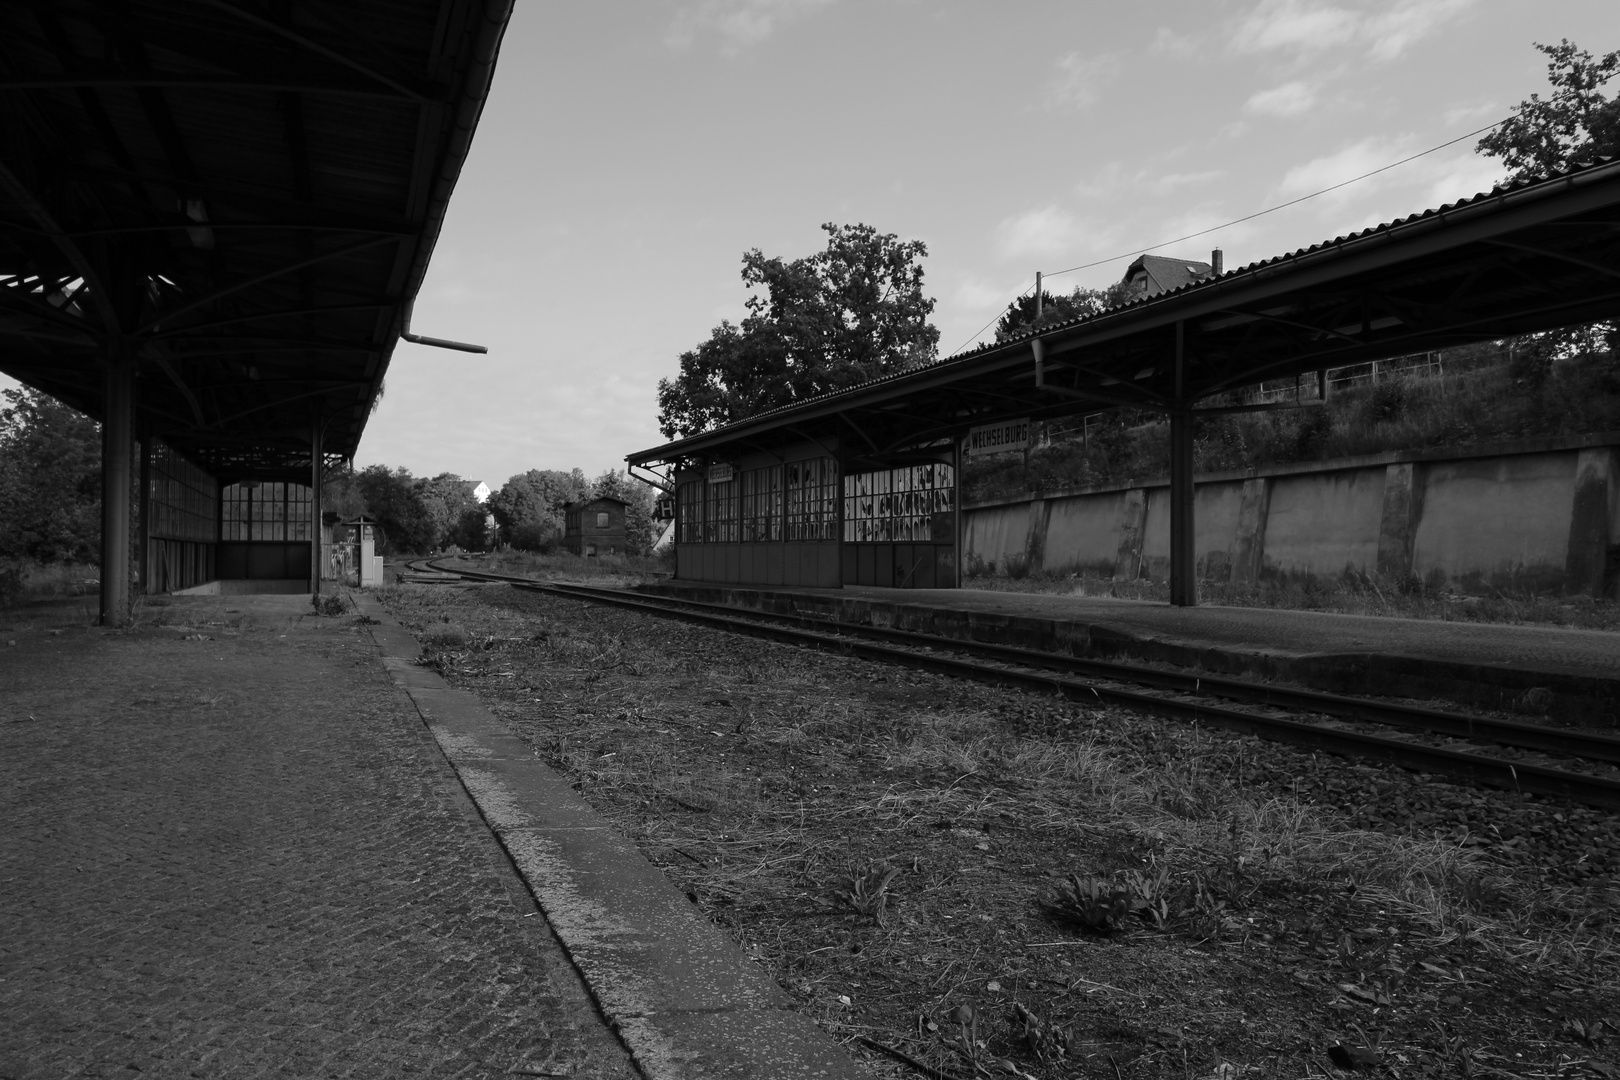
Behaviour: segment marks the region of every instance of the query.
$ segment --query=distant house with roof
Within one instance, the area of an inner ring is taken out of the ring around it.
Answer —
[[[564,505],[565,527],[563,543],[565,548],[575,554],[589,557],[625,554],[627,534],[626,510],[629,504],[626,500],[613,496],[605,495]]]
[[[481,504],[485,504],[493,492],[485,481],[468,481],[472,486],[471,494],[475,501]]]
[[[1151,255],[1141,255],[1128,266],[1121,280],[1128,286],[1132,300],[1152,297],[1218,275],[1222,272],[1222,256],[1219,248],[1212,252],[1213,263]]]

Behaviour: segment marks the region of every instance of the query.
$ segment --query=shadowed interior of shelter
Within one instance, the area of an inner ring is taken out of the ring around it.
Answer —
[[[458,347],[410,333],[410,313],[489,88],[512,0],[426,0],[349,4],[65,0],[0,6],[0,370],[102,421],[104,437],[102,619],[115,624],[127,616],[133,561],[143,590],[187,587],[221,576],[297,581],[318,590],[319,480],[323,467],[353,456],[399,338]],[[138,481],[142,493],[133,523],[125,495]]]

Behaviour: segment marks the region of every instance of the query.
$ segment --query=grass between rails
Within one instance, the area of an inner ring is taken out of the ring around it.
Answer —
[[[1426,589],[1383,584],[1363,574],[1333,580],[1314,576],[1241,585],[1225,582],[1200,582],[1199,596],[1202,603],[1230,606],[1315,611],[1440,621],[1546,626],[1620,632],[1620,602],[1581,596],[1512,595],[1468,596]],[[970,573],[964,587],[1001,591],[1168,601],[1168,582],[1147,580],[1117,581],[1097,574],[1025,572],[1015,567],[1013,574],[988,572]]]
[[[1613,1064],[1606,1021],[1620,1023],[1611,885],[1620,857],[1614,815],[1472,791],[1112,710],[1089,709],[493,586],[476,590],[389,589],[383,598],[428,647],[427,660],[455,683],[475,690],[838,1038],[872,1040],[949,1075],[1177,1077],[1324,1075],[1334,1040],[1372,1044],[1395,1076],[1576,1076]],[[873,1058],[880,1073],[907,1074],[893,1059]]]
[[[565,552],[555,552],[546,554],[509,549],[480,556],[460,556],[466,566],[495,573],[521,575],[543,580],[587,581],[597,585],[627,585],[669,575],[673,567],[673,555],[620,555],[584,557]]]

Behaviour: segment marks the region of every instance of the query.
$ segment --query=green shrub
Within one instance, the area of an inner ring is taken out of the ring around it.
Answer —
[[[318,616],[341,616],[349,610],[350,602],[344,595],[337,593],[320,593],[311,595],[311,602],[314,613]]]
[[[433,648],[453,648],[466,645],[471,639],[467,630],[458,624],[450,623],[429,624],[418,636],[423,645]]]
[[[0,608],[11,607],[22,600],[24,583],[20,566],[14,564],[0,564]]]

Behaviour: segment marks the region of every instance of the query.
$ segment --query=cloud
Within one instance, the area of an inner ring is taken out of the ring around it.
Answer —
[[[1208,170],[1197,172],[1171,173],[1149,178],[1147,182],[1155,191],[1166,193],[1184,187],[1201,186],[1226,175],[1225,170]]]
[[[1284,51],[1302,57],[1343,46],[1362,46],[1373,60],[1389,61],[1397,58],[1415,43],[1432,35],[1476,4],[1478,0],[1385,0],[1348,7],[1318,0],[1261,0],[1235,27],[1231,41],[1236,49],[1247,52]]]
[[[1088,58],[1077,52],[1071,52],[1058,60],[1047,90],[1048,104],[1053,107],[1079,109],[1088,107],[1098,99],[1107,82],[1120,71],[1119,59],[1110,53]]]
[[[1056,206],[1047,206],[1004,219],[995,228],[995,248],[999,257],[1006,260],[1025,259],[1053,255],[1073,250],[1080,235],[1080,226],[1072,213]]]
[[[1296,116],[1311,109],[1317,103],[1316,90],[1305,82],[1296,80],[1254,94],[1245,102],[1244,111],[1257,114],[1284,117]]]
[[[1332,153],[1318,157],[1289,169],[1279,182],[1277,190],[1282,197],[1293,198],[1330,187],[1386,165],[1400,157],[1405,148],[1403,143],[1375,136],[1360,140]],[[1357,190],[1363,192],[1369,190],[1369,180],[1341,191]]]
[[[1469,153],[1451,160],[1437,159],[1422,172],[1429,185],[1426,206],[1437,206],[1462,200],[1491,190],[1503,178],[1504,170],[1500,162]]]
[[[977,277],[971,277],[960,282],[952,292],[952,304],[958,309],[981,314],[993,310],[999,311],[1011,302],[1018,289]]]
[[[677,49],[689,47],[700,34],[712,31],[720,36],[722,53],[734,55],[767,39],[783,25],[829,6],[838,0],[704,0],[679,9],[665,36],[666,44]]]
[[[1474,4],[1476,0],[1403,0],[1386,11],[1367,20],[1363,28],[1364,34],[1370,41],[1369,53],[1377,60],[1393,60],[1414,43],[1433,33]]]
[[[1238,27],[1234,36],[1236,45],[1245,51],[1263,51],[1283,49],[1299,52],[1315,52],[1347,43],[1356,37],[1360,15],[1333,5],[1312,3],[1308,0],[1261,0]]]
[[[1505,110],[1493,102],[1466,106],[1455,106],[1444,111],[1441,115],[1442,126],[1446,128],[1458,127],[1468,122],[1497,119]]]
[[[1148,47],[1150,53],[1181,58],[1191,58],[1199,53],[1199,43],[1194,37],[1177,33],[1166,27],[1159,27],[1153,40]]]

